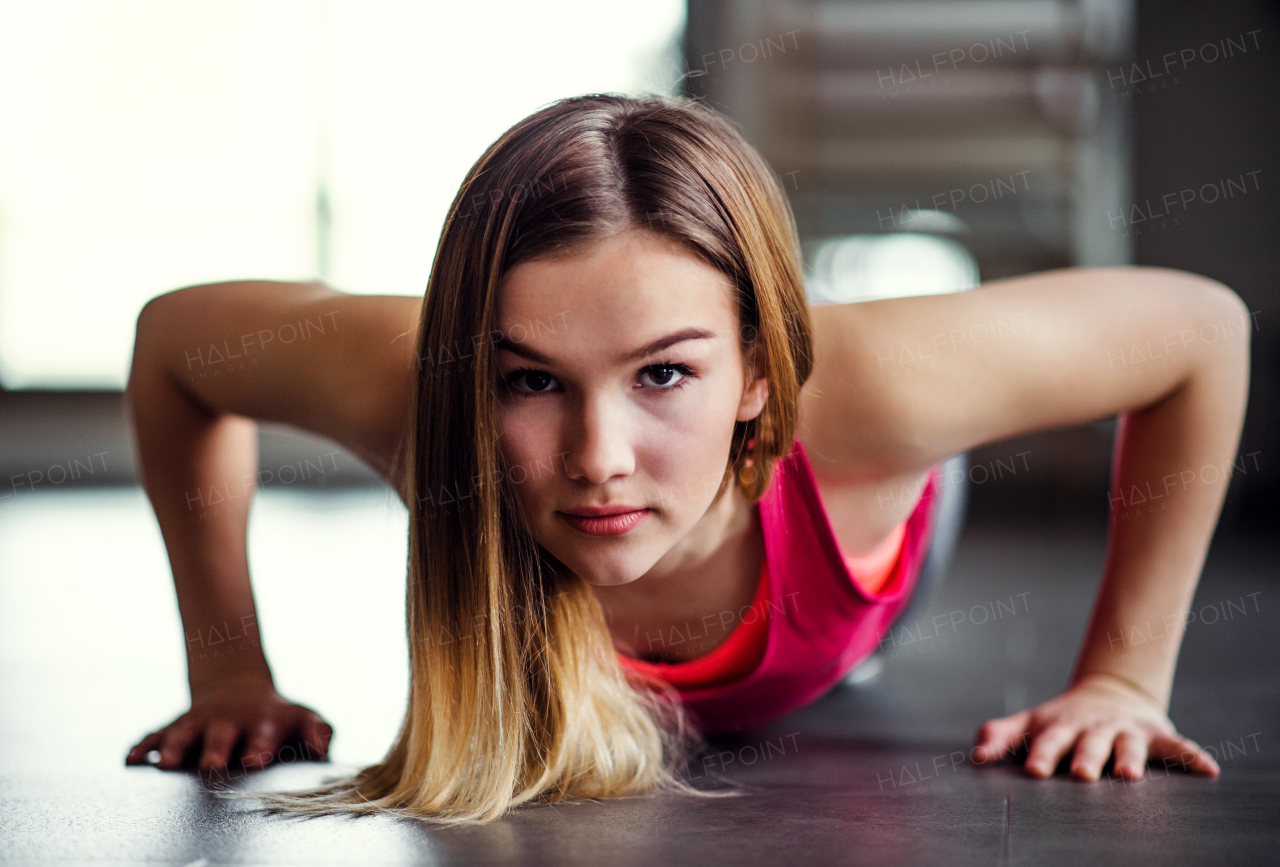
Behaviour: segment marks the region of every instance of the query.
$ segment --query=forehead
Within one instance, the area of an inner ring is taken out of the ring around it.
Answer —
[[[643,230],[631,229],[582,245],[561,256],[547,257],[521,263],[507,274],[499,290],[498,309],[499,325],[504,331],[522,321],[557,317],[557,321],[600,324],[606,321],[638,328],[692,319],[734,327],[738,310],[731,280],[676,240]]]

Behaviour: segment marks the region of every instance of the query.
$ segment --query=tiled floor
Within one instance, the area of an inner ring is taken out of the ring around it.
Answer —
[[[1063,686],[1085,624],[1102,557],[1102,537],[1026,531],[969,531],[928,616],[893,636],[882,675],[860,686],[845,686],[799,714],[719,744],[693,774],[745,784],[740,798],[694,803],[671,796],[520,810],[499,824],[442,832],[387,818],[298,820],[274,818],[210,795],[193,775],[122,766],[132,740],[185,708],[181,631],[158,530],[140,490],[118,489],[11,497],[0,510],[0,863],[7,864],[715,864],[1280,864],[1280,659],[1275,550],[1225,543],[1212,552],[1182,652],[1171,715],[1181,731],[1218,751],[1223,773],[1216,781],[1153,770],[1143,783],[1034,781],[1013,766],[975,768],[964,756],[981,721],[1047,699]],[[348,767],[378,759],[395,731],[404,702],[403,580],[405,516],[384,490],[358,489],[313,495],[264,491],[255,507],[250,546],[267,647],[281,691],[320,710],[335,725],[334,761]],[[253,786],[286,787],[316,781],[335,769],[296,762],[248,779]]]

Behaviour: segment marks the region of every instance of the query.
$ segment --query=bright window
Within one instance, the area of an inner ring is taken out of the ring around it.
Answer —
[[[126,380],[135,316],[148,298],[185,285],[236,278],[305,280],[320,276],[350,292],[419,294],[424,290],[443,217],[468,167],[503,130],[541,105],[558,98],[590,91],[675,91],[685,4],[678,0],[433,3],[316,0],[59,0],[0,5],[0,379],[7,388],[54,387],[120,388]]]

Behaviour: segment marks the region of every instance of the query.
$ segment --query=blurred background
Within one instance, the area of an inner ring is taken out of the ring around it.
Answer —
[[[778,173],[797,216],[814,303],[958,290],[987,280],[1069,265],[1155,264],[1203,273],[1236,289],[1253,312],[1253,378],[1249,413],[1220,533],[1267,536],[1276,521],[1280,360],[1275,330],[1280,222],[1272,188],[1280,177],[1280,8],[1260,0],[1183,0],[653,0],[451,4],[336,0],[62,0],[48,3],[0,2],[0,619],[0,651],[17,660],[81,654],[34,633],[22,612],[81,596],[65,627],[96,638],[92,651],[127,656],[151,678],[133,696],[151,715],[98,735],[123,754],[126,738],[182,707],[180,635],[161,538],[137,482],[122,402],[137,313],[149,298],[185,285],[240,278],[328,281],[345,292],[422,294],[446,209],[469,165],[509,125],[555,98],[590,91],[684,93],[704,99],[736,121]],[[349,661],[347,686],[369,696],[342,724],[368,736],[347,760],[374,760],[394,732],[394,712],[360,727],[359,714],[402,705],[403,670],[374,661],[401,657],[405,512],[364,466],[334,445],[284,429],[261,430],[261,466],[273,476],[260,493],[250,530],[255,574],[292,577],[257,582],[271,659],[300,659],[328,647]],[[1069,533],[1106,524],[1111,421],[986,446],[970,455],[970,522],[1032,522]],[[282,691],[322,695],[333,672],[284,664]],[[108,606],[127,587],[129,620],[104,625],[96,606]],[[52,570],[80,575],[74,592],[26,579]],[[388,645],[342,643],[355,622],[364,636],[387,635]],[[1141,375],[1142,358],[1114,361],[1115,375]],[[896,358],[886,375],[909,374],[910,359]],[[13,692],[35,702],[40,685]]]

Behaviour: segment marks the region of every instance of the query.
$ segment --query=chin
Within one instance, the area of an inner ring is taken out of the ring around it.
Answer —
[[[647,568],[627,562],[621,562],[611,557],[607,562],[594,558],[575,558],[576,562],[570,564],[570,568],[582,579],[595,586],[617,586],[633,582],[644,574]]]
[[[658,558],[649,556],[647,551],[637,546],[577,544],[570,543],[558,546],[559,552],[552,550],[553,556],[570,571],[590,584],[597,586],[616,586],[630,583],[642,577]]]
[[[604,587],[610,587],[621,586],[632,582],[638,579],[640,575],[628,576],[615,576],[599,577],[588,575],[583,575],[584,579],[589,584],[593,586]]]

